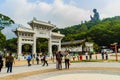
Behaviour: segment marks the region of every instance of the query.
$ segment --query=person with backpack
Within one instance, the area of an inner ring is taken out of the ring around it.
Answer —
[[[43,65],[41,66],[45,66],[45,63],[47,67],[48,66],[47,57],[47,55],[45,54],[43,54]]]
[[[28,55],[27,58],[28,66],[31,66],[30,62],[32,58],[31,55]]]

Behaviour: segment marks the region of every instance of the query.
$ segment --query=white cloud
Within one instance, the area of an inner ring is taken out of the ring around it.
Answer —
[[[69,25],[79,24],[82,20],[86,20],[89,19],[89,14],[90,12],[80,8],[74,6],[70,4],[66,4],[62,1],[64,0],[54,0],[54,2],[50,4],[49,2],[49,4],[45,2],[36,2],[32,3],[27,1],[28,0],[6,0],[4,4],[0,6],[2,10],[3,14],[7,14],[9,16],[13,19],[14,19],[16,23],[22,24],[26,26],[26,23],[34,17],[36,17],[38,19],[45,21],[49,21],[49,20],[54,24],[60,27],[65,27]]]
[[[1,13],[10,17],[17,23],[19,24],[23,24],[24,26],[28,26],[27,23],[28,21],[32,20],[33,17],[35,17],[40,20],[45,21],[50,21],[54,24],[60,28],[62,28],[73,25],[80,24],[80,22],[86,20],[90,20],[90,15],[93,14],[91,10],[87,10],[77,5],[79,4],[83,6],[84,5],[86,6],[84,7],[90,7],[92,5],[95,6],[100,14],[101,19],[103,18],[116,16],[120,16],[120,4],[119,6],[120,0],[101,0],[102,2],[98,6],[94,5],[93,4],[94,3],[92,0],[92,4],[90,4],[89,5],[82,4],[82,0],[70,0],[70,2],[66,3],[64,3],[64,0],[54,0],[53,3],[42,2],[45,0],[39,1],[39,0],[35,2],[28,2],[28,0],[5,0],[0,6],[0,11]],[[4,34],[10,33],[9,29],[2,32],[6,33]],[[104,3],[104,6],[99,6],[103,4],[102,3]]]
[[[104,8],[100,10],[101,14],[101,18],[112,17],[116,16],[120,16],[120,3],[119,5],[120,1],[120,0],[116,0],[112,1],[114,0],[109,0]]]
[[[86,20],[90,20],[90,15],[93,14],[92,11],[88,10],[86,10],[77,6],[74,5],[80,0],[69,0],[72,1],[68,3],[64,3],[64,0],[54,0],[53,3],[42,2],[40,1],[32,2],[28,2],[28,0],[5,0],[5,2],[1,5],[0,6],[0,12],[1,12],[6,15],[7,15],[13,19],[14,19],[16,23],[25,25],[26,26],[27,26],[27,22],[31,20],[32,20],[33,17],[35,17],[40,20],[46,21],[50,21],[54,24],[58,26],[60,28],[61,28],[72,25],[77,24],[78,24],[82,21]],[[100,16],[101,18],[105,18],[111,16],[120,15],[120,4],[119,6],[120,1],[119,0],[115,0],[113,3],[113,0],[108,0],[105,7],[104,8],[100,8],[99,7],[98,12],[100,12]],[[100,5],[102,5],[101,3]],[[88,6],[89,8],[89,5]]]
[[[55,14],[55,16],[59,23],[57,24],[61,25],[59,24],[63,24],[63,27],[65,25],[69,25],[78,24],[83,20],[87,20],[89,17],[89,11],[84,10],[80,8],[78,8],[72,5],[68,4],[64,4],[62,1],[56,0],[54,3],[53,8],[54,6],[54,11],[53,9],[54,13],[53,11],[53,17]]]

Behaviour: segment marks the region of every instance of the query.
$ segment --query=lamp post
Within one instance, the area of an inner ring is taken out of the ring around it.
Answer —
[[[116,61],[118,61],[118,57],[117,48],[117,44],[115,44],[115,49],[116,57]]]

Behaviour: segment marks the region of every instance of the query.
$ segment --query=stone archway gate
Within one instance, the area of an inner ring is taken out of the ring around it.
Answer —
[[[18,56],[21,56],[22,54],[22,45],[25,44],[31,44],[32,46],[32,54],[36,54],[36,39],[39,38],[44,38],[48,39],[48,53],[49,57],[52,57],[52,45],[56,45],[58,46],[58,50],[61,50],[61,41],[64,36],[63,34],[60,34],[60,32],[56,33],[51,31],[53,30],[57,27],[49,22],[46,22],[40,21],[35,18],[33,18],[33,20],[27,23],[29,24],[31,28],[26,28],[21,25],[19,25],[19,27],[15,30],[14,31],[14,32],[17,36],[18,37],[18,41],[17,44],[18,42],[17,52]]]

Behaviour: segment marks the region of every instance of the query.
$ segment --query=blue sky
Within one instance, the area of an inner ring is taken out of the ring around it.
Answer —
[[[27,0],[30,2],[34,2],[38,1],[42,2],[53,3],[55,1],[53,0]]]
[[[95,8],[97,9],[100,14],[100,19],[106,18],[107,17],[120,16],[120,4],[119,6],[120,0],[0,0],[0,13],[1,13],[8,16],[14,20],[16,24],[21,24],[25,26],[25,27],[29,27],[30,26],[26,23],[31,20],[32,20],[33,17],[35,17],[39,20],[44,21],[51,21],[51,23],[55,24],[57,27],[62,28],[73,25],[78,24],[80,24],[81,21],[90,20],[90,15],[93,15],[92,9]],[[10,28],[6,28],[3,32],[6,35],[10,38],[12,37],[7,34],[8,33],[10,33]],[[17,27],[17,25],[15,25],[12,29]]]

